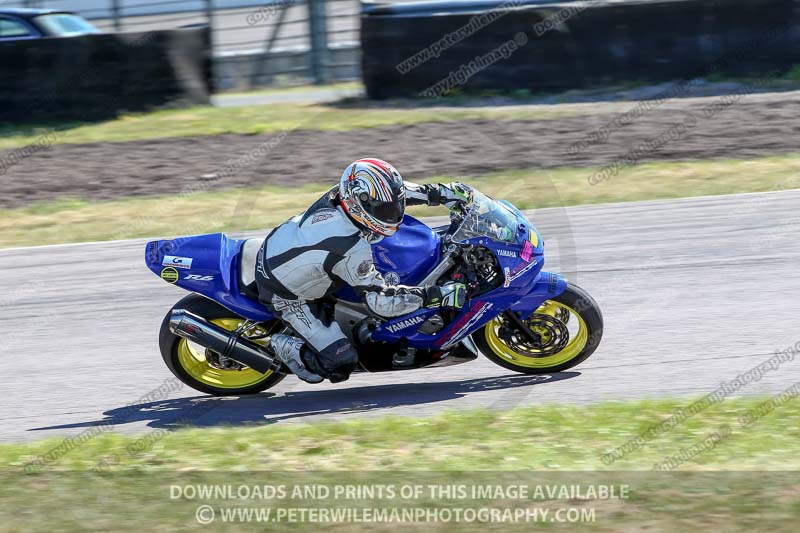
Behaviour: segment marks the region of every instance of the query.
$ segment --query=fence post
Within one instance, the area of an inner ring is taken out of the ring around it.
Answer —
[[[215,47],[214,30],[214,7],[213,0],[205,0],[205,13],[207,18],[209,41],[209,55],[210,53],[209,61],[212,92],[217,87],[216,82],[216,74],[217,68],[215,62],[215,52],[214,45]]]
[[[212,44],[212,52],[213,50],[213,45],[214,13],[214,9],[213,0],[205,0],[204,4],[205,8],[205,12],[210,33],[210,37]]]
[[[267,39],[264,50],[257,61],[255,61],[254,67],[251,73],[250,83],[250,87],[254,87],[262,84],[260,80],[264,73],[264,68],[268,61],[269,57],[278,38],[278,34],[284,22],[289,9],[289,3],[284,0],[282,0],[280,4],[279,12],[277,21],[273,25],[272,30]]]
[[[310,44],[311,68],[311,72],[312,78],[315,84],[323,84],[327,82],[327,59],[328,51],[325,0],[308,0]]]
[[[121,30],[121,0],[111,0],[111,7],[113,23],[114,31],[119,33]]]

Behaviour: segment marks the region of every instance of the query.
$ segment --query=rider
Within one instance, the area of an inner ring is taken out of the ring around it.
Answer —
[[[394,234],[401,224],[406,205],[444,205],[451,209],[458,204],[471,202],[472,193],[469,187],[460,183],[421,185],[404,182],[398,171],[386,161],[370,158],[357,160],[346,168],[339,183],[302,214],[295,216],[273,230],[261,246],[256,265],[256,282],[260,301],[266,305],[300,337],[277,333],[270,338],[274,352],[299,378],[316,384],[327,378],[332,382],[345,381],[356,367],[358,360],[356,351],[339,326],[323,309],[324,299],[345,284],[356,289],[372,313],[381,317],[401,316],[423,307],[462,307],[466,286],[454,282],[428,287],[388,286],[374,265],[370,244]]]

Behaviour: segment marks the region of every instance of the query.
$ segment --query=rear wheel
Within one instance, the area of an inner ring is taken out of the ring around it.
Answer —
[[[569,284],[564,293],[543,303],[533,314],[522,322],[534,335],[535,341],[521,331],[518,324],[503,313],[473,335],[474,341],[486,357],[501,366],[521,373],[536,374],[559,372],[575,366],[587,359],[595,350],[601,340],[603,332],[603,319],[598,305],[588,293],[576,285]]]
[[[218,354],[172,333],[169,329],[170,310],[162,323],[159,339],[160,350],[167,366],[174,375],[187,385],[199,391],[219,396],[255,394],[274,386],[284,378],[285,374],[270,372],[264,374],[229,359],[223,358]],[[246,321],[222,306],[204,297],[194,294],[183,298],[172,309],[184,309],[205,319],[212,323],[233,332]],[[260,325],[246,333],[247,337],[258,337],[273,333],[281,326],[278,320]],[[259,344],[266,344],[267,341],[260,339],[250,339]]]

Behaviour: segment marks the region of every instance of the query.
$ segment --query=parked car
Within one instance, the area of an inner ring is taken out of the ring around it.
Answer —
[[[98,33],[98,29],[77,14],[68,11],[33,9],[6,9],[0,8],[0,41],[31,39],[36,39],[48,37],[62,37]]]

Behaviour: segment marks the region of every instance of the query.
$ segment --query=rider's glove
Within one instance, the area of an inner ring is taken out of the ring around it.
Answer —
[[[439,184],[430,194],[431,200],[430,205],[445,205],[450,210],[462,205],[470,204],[473,199],[472,188],[459,182],[454,182],[447,184]]]
[[[472,203],[473,199],[472,189],[470,187],[458,182],[454,182],[446,185],[440,185],[439,189],[443,204],[450,209],[454,209],[455,207]]]
[[[429,287],[427,291],[427,296],[425,300],[425,307],[431,308],[436,307],[449,307],[459,309],[463,307],[466,297],[466,287],[463,283],[453,282],[448,282],[441,286],[437,286]]]

